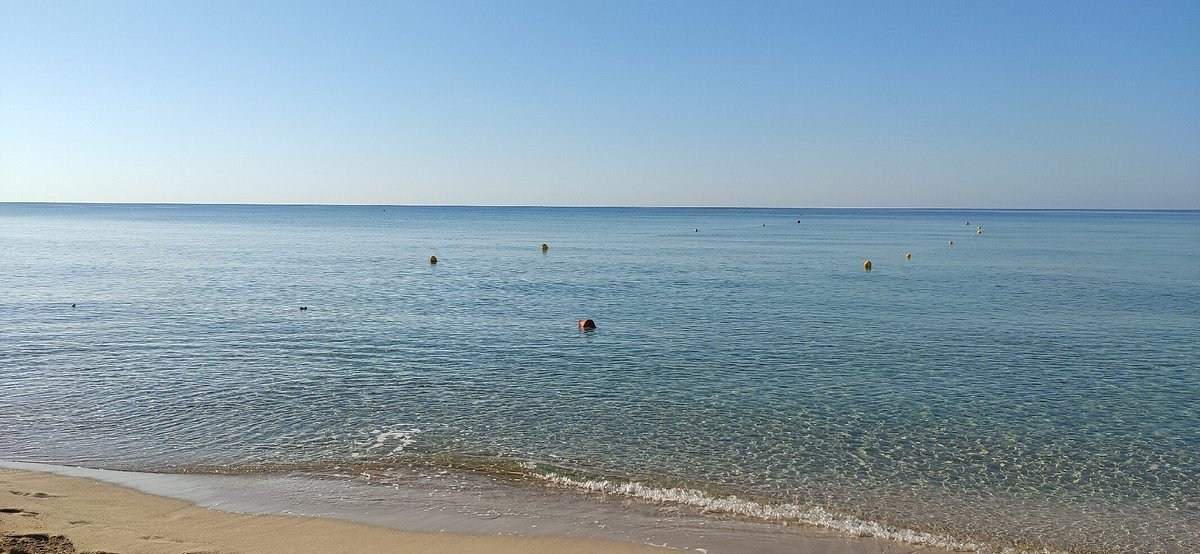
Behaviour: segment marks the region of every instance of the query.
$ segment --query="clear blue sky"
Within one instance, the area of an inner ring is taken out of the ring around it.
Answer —
[[[626,205],[1200,208],[1200,2],[939,2],[667,2],[241,2],[202,1],[76,2],[0,0],[0,201]]]

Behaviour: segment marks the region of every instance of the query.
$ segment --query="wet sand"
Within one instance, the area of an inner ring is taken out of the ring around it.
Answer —
[[[335,552],[386,553],[409,552],[436,553],[480,552],[513,553],[524,552],[617,553],[661,552],[650,546],[585,539],[408,532],[343,521],[307,517],[237,514],[198,507],[188,502],[156,496],[93,480],[40,473],[0,469],[0,552],[27,552],[32,554],[107,553],[278,553]]]
[[[849,536],[804,526],[784,526],[679,512],[678,508],[620,499],[583,496],[574,491],[532,490],[484,478],[414,476],[412,481],[393,486],[292,475],[211,475],[139,473],[0,461],[0,552],[59,553],[84,552],[176,554],[310,552],[616,552],[692,551],[707,554],[730,552],[825,552],[846,554],[877,553],[942,552],[886,540]]]

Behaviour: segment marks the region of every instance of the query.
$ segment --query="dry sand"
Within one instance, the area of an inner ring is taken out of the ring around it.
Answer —
[[[161,497],[87,479],[0,468],[0,554],[133,553],[161,554],[306,553],[477,553],[661,553],[665,550],[642,545],[594,540],[546,537],[478,536],[460,534],[407,532],[335,520],[285,516],[237,514],[202,508],[183,501]]]

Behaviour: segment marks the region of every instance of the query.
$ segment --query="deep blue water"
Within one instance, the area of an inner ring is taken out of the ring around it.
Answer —
[[[859,533],[863,521],[981,546],[1112,551],[1200,552],[1200,212],[917,210],[88,205],[0,204],[0,459],[150,470],[269,470],[420,463],[519,469],[548,482],[657,499],[704,503],[750,515],[810,520],[827,513],[835,527]],[[581,333],[576,319],[595,319],[599,329]],[[675,488],[699,490],[701,499],[679,495]]]

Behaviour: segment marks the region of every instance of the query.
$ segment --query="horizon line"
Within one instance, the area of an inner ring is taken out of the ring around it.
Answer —
[[[801,210],[805,209],[828,210],[844,209],[849,210],[946,210],[1029,211],[1125,211],[1148,212],[1199,212],[1200,208],[1104,208],[1054,207],[1050,208],[1012,207],[1005,208],[989,207],[872,206],[759,206],[755,205],[735,206],[707,205],[629,205],[511,204],[411,204],[276,202],[107,202],[81,201],[8,201],[0,200],[0,204],[144,206],[251,206],[308,207],[412,207],[439,208],[555,208],[578,209],[756,209]]]

